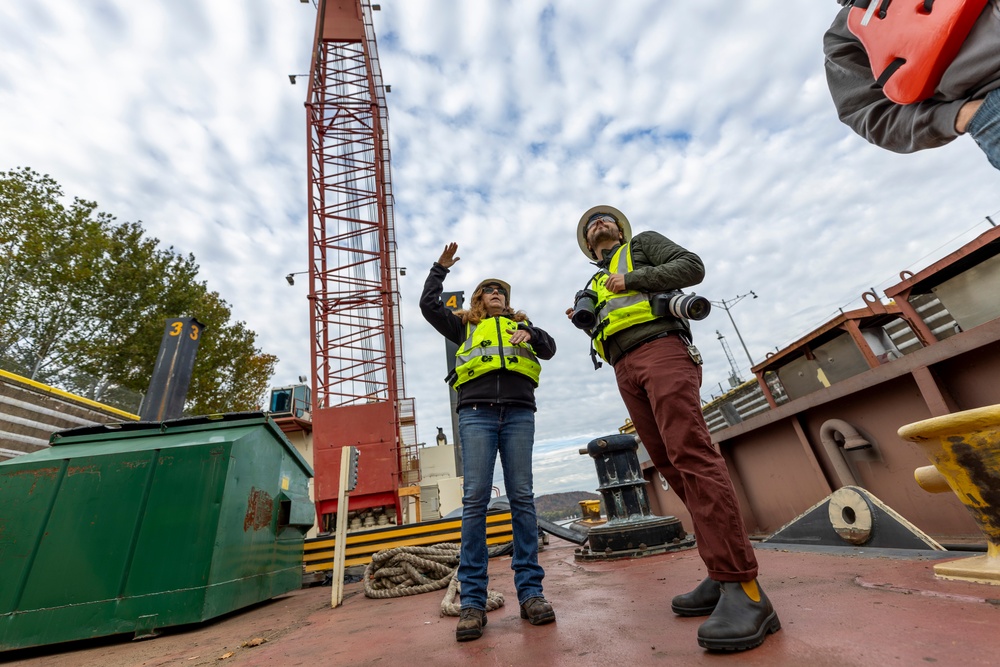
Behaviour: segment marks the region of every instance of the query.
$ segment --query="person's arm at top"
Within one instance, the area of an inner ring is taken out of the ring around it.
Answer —
[[[888,150],[899,153],[910,153],[947,144],[964,131],[969,119],[979,103],[964,99],[952,101],[927,100],[907,105],[897,104],[888,99],[876,84],[865,48],[849,30],[847,25],[848,7],[840,11],[823,38],[827,83],[840,120],[869,142]]]

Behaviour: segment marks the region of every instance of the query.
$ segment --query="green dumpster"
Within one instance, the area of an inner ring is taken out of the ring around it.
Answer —
[[[303,538],[315,518],[314,507],[307,495],[312,470],[269,417],[256,412],[154,422],[88,427],[54,433],[49,449],[0,462],[0,651],[122,633],[147,636],[164,627],[206,620],[301,587]]]

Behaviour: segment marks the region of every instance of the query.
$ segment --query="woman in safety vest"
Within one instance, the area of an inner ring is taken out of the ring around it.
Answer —
[[[441,300],[444,278],[460,258],[455,256],[458,245],[449,242],[425,282],[419,305],[424,318],[447,339],[458,345],[454,371],[447,380],[457,390],[457,407],[464,481],[461,550],[458,578],[461,584],[461,611],[455,637],[459,642],[481,638],[487,610],[488,556],[486,541],[486,514],[493,487],[493,470],[499,452],[512,519],[513,539],[512,569],[522,618],[537,626],[556,620],[552,605],[543,597],[542,582],[545,573],[538,562],[538,536],[532,476],[535,401],[534,395],[541,369],[538,359],[549,360],[556,352],[555,342],[545,331],[532,325],[524,313],[510,308],[510,285],[494,277],[483,281],[474,290],[468,310],[452,310]]]

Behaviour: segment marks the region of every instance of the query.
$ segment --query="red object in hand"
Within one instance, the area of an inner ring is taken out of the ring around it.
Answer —
[[[955,57],[989,0],[871,0],[871,5],[865,8],[853,7],[848,14],[848,28],[862,43],[867,53],[875,79],[889,99],[900,104],[909,104],[927,99],[932,96],[944,72]]]

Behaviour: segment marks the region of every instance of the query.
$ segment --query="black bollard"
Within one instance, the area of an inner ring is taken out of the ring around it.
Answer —
[[[638,439],[633,435],[616,434],[594,439],[580,453],[589,455],[594,459],[600,486],[598,490],[603,497],[608,519],[607,523],[589,530],[589,545],[577,550],[576,560],[589,560],[636,557],[690,548],[695,544],[693,536],[688,536],[678,518],[672,516],[662,517],[651,514],[641,466],[637,457]]]

